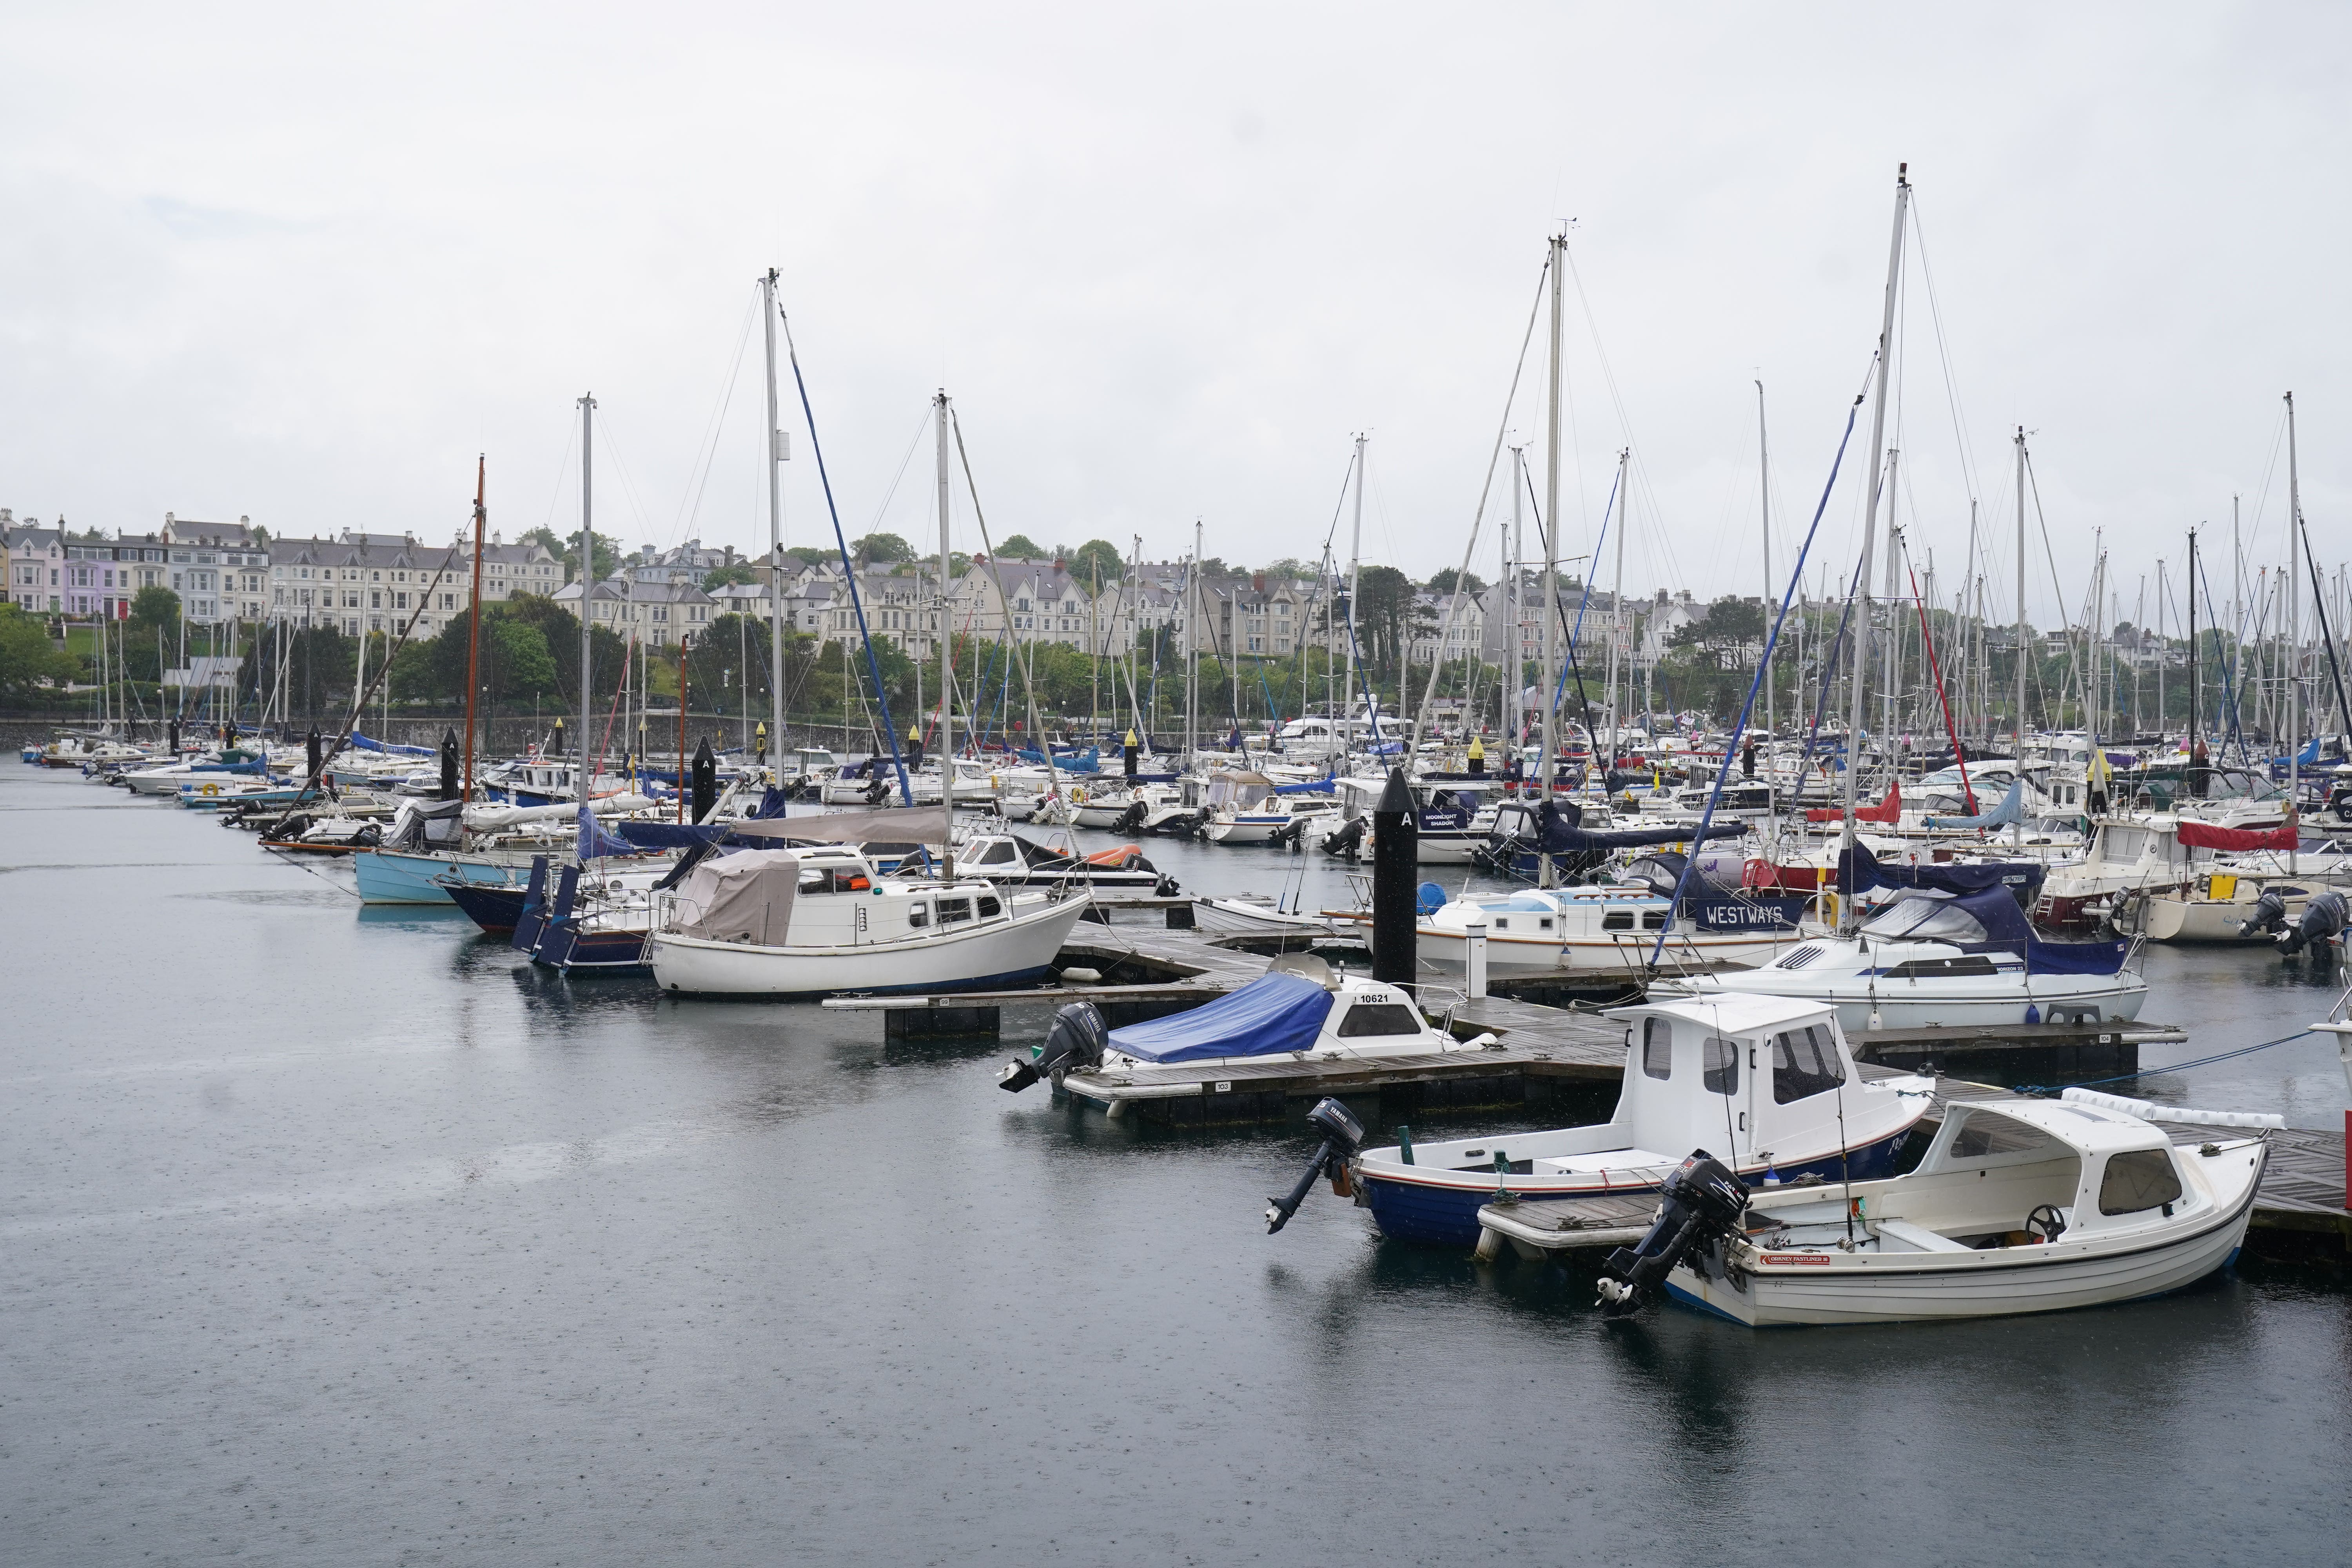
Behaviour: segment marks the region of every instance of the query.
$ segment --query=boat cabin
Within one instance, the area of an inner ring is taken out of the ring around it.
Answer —
[[[829,846],[738,851],[697,864],[657,912],[661,929],[698,939],[763,946],[864,946],[921,939],[944,928],[1010,919],[1008,902],[993,885],[978,880],[942,883],[900,879],[880,874],[864,853],[853,848]]]
[[[1952,1103],[1916,1172],[1887,1188],[1922,1195],[1902,1206],[1914,1225],[1903,1232],[1925,1250],[1978,1248],[2014,1243],[2031,1227],[2048,1235],[2047,1221],[2027,1224],[2040,1210],[2055,1210],[2059,1233],[2085,1237],[2173,1217],[2204,1201],[2200,1184],[2182,1181],[2179,1152],[2161,1130],[2136,1117],[2074,1102],[2001,1099]],[[1931,1184],[1922,1178],[1971,1174],[1977,1181]]]

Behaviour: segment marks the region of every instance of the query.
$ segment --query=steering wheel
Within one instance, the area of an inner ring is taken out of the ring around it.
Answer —
[[[2055,1241],[2067,1230],[2065,1216],[2057,1206],[2046,1203],[2035,1206],[2029,1214],[2025,1222],[2025,1229],[2029,1237],[2045,1243]]]

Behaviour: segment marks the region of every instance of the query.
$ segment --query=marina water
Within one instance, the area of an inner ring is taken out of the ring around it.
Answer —
[[[1379,1242],[1360,1212],[1321,1191],[1278,1238],[1257,1217],[1310,1147],[1301,1129],[1184,1135],[1135,1129],[992,1089],[1001,1059],[1043,1033],[1043,1013],[1008,1011],[1004,1043],[884,1044],[876,1016],[658,998],[644,981],[553,980],[450,910],[358,908],[345,868],[287,864],[203,818],[54,774],[0,769],[0,951],[6,953],[5,1208],[6,1363],[0,1559],[13,1563],[2173,1563],[2341,1561],[2352,1425],[2352,1323],[2340,1271],[2251,1261],[2171,1299],[2040,1319],[1755,1334],[1676,1309],[1604,1327],[1588,1278]],[[2323,1015],[2341,984],[2264,953],[2149,951],[2147,1016],[2190,1029],[2144,1058],[2182,1060],[2287,1033]],[[2151,1097],[2336,1125],[2345,1089],[2330,1046],[2309,1039],[2194,1072],[2140,1079]],[[1188,889],[1228,894],[1304,875],[1307,907],[1348,900],[1341,868],[1262,852],[1150,844]]]

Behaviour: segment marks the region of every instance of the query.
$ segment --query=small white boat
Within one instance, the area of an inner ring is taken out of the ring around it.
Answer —
[[[1610,1012],[1627,1023],[1627,1049],[1618,1105],[1607,1123],[1364,1150],[1353,1161],[1354,1182],[1383,1233],[1401,1239],[1467,1247],[1479,1241],[1479,1211],[1503,1185],[1518,1200],[1654,1192],[1694,1144],[1724,1150],[1730,1166],[1754,1179],[1889,1175],[1902,1143],[1932,1104],[1933,1081],[1915,1077],[1863,1081],[1832,1009],[1817,1003],[1746,996],[1645,1004]]]
[[[2132,944],[2125,942],[2047,942],[2033,935],[2011,895],[1997,887],[1962,897],[1924,889],[1906,889],[1851,934],[1811,938],[1794,944],[1763,968],[1740,973],[1676,976],[1654,983],[1654,995],[1777,994],[1834,1005],[1844,1030],[2133,1020],[2137,1016],[2148,987],[2127,964]]]
[[[1508,895],[1454,899],[1416,922],[1419,958],[1448,972],[1464,970],[1472,931],[1484,926],[1489,976],[1509,978],[1643,968],[1664,938],[1660,963],[1763,964],[1804,936],[1798,928],[1762,921],[1752,931],[1710,931],[1671,919],[1673,899],[1645,883],[1522,889]]]
[[[939,992],[1017,984],[1045,976],[1090,900],[1075,892],[1010,894],[978,878],[944,882],[880,876],[856,847],[829,847],[740,851],[700,862],[675,890],[658,896],[646,954],[657,984],[667,992],[814,998],[844,994]]]
[[[2021,1314],[2117,1303],[2179,1289],[2233,1260],[2243,1241],[2267,1155],[2266,1137],[2217,1139],[2183,1148],[2135,1111],[2155,1108],[2070,1089],[2064,1102],[2006,1098],[1953,1102],[1920,1165],[1909,1174],[1876,1181],[1747,1189],[1700,1151],[1670,1179],[1658,1218],[1640,1245],[1611,1254],[1601,1290],[1608,1315],[1626,1316],[1660,1285],[1676,1299],[1749,1326],[1874,1323]],[[2276,1127],[2281,1118],[2174,1111],[2173,1119]]]
[[[1372,1061],[1401,1057],[1483,1050],[1495,1041],[1491,1033],[1463,1041],[1430,1024],[1409,993],[1383,982],[1331,971],[1318,958],[1295,954],[1277,959],[1265,976],[1190,1011],[1106,1031],[1090,1002],[1064,1007],[1047,1040],[1026,1058],[1014,1058],[1000,1076],[1000,1087],[1016,1091],[1044,1078],[1085,1098],[1085,1083],[1068,1081],[1070,1073],[1095,1073],[1115,1081],[1126,1099],[1161,1084],[1172,1094],[1198,1095],[1202,1069],[1286,1058],[1297,1061]]]

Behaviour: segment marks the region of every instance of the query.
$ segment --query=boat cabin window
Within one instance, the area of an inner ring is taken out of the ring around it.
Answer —
[[[1704,1042],[1702,1057],[1703,1084],[1707,1091],[1727,1096],[1735,1095],[1738,1089],[1739,1057],[1738,1047],[1733,1042],[1717,1037],[1710,1037]]]
[[[1864,934],[1878,940],[1931,940],[1959,943],[1981,942],[1990,939],[1982,924],[1971,914],[1945,899],[1914,895],[1897,899],[1862,928]]]
[[[1999,1115],[1971,1115],[1955,1137],[1948,1152],[1954,1158],[1977,1158],[2012,1153],[2043,1152],[2054,1155],[2063,1152],[2062,1146],[2037,1129]]]
[[[2109,1157],[2102,1179],[2099,1195],[2100,1213],[2105,1215],[2133,1214],[2178,1202],[2183,1190],[2168,1150],[2143,1150],[2120,1152]]]
[[[1981,954],[1970,954],[1954,958],[1908,961],[1884,971],[1885,978],[1911,978],[1982,975],[1991,975],[1997,973],[1997,967],[1991,956]]]
[[[938,918],[941,925],[968,921],[972,918],[971,900],[967,898],[950,899],[942,898],[937,901]]]
[[[989,896],[981,896],[977,901],[979,916],[983,919],[994,917],[1001,912],[1002,908],[999,899]]]
[[[1337,1032],[1340,1038],[1380,1037],[1417,1036],[1423,1032],[1423,1025],[1417,1012],[1405,1005],[1394,1003],[1364,1003],[1351,1007]]]
[[[908,906],[908,921],[910,928],[917,929],[927,928],[930,922],[930,913],[929,904],[915,901]]]
[[[1630,931],[1633,929],[1634,916],[1631,910],[1608,912],[1604,914],[1602,927],[1603,931]]]
[[[1819,1024],[1776,1035],[1772,1045],[1774,1102],[1786,1105],[1840,1087],[1845,1079],[1833,1036],[1828,1024]]]
[[[798,883],[798,891],[802,893],[861,892],[868,889],[870,884],[864,869],[856,868],[803,868]]]
[[[976,864],[996,864],[1012,862],[1015,858],[1013,847],[1009,843],[1000,841],[991,846],[977,859]]]
[[[1662,1080],[1669,1079],[1672,1075],[1672,1026],[1666,1020],[1652,1017],[1643,1021],[1642,1053],[1643,1070],[1647,1077]]]

